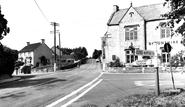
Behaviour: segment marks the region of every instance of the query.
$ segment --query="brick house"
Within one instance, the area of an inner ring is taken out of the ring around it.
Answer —
[[[27,42],[27,46],[26,46],[22,49],[19,51],[18,58],[19,58],[18,60],[22,61],[26,64],[24,65],[28,65],[33,64],[31,65],[36,66],[37,63],[40,64],[42,63],[43,56],[44,58],[44,62],[48,64],[49,64],[52,58],[52,50],[45,44],[45,40],[44,39],[40,39],[43,41],[40,43],[36,43],[30,44],[30,42]]]
[[[181,36],[175,35],[171,38],[171,31],[169,27],[168,26],[156,27],[159,25],[167,22],[167,20],[161,17],[161,14],[167,13],[170,10],[167,4],[165,7],[162,3],[143,6],[137,7],[133,7],[132,2],[130,6],[130,7],[125,9],[121,9],[116,5],[113,6],[113,10],[114,10],[109,19],[107,25],[107,31],[103,37],[102,40],[102,49],[104,53],[103,53],[105,57],[104,62],[108,63],[116,58],[119,58],[121,62],[126,63],[131,63],[137,60],[138,60],[142,59],[143,55],[140,55],[139,52],[144,52],[144,51],[149,54],[145,55],[151,57],[157,56],[157,54],[162,56],[162,63],[166,63],[169,62],[169,58],[167,54],[166,52],[165,54],[163,47],[165,43],[169,42],[173,48],[171,52],[171,56],[175,55],[178,51],[184,50],[184,46],[182,46],[181,41]]]

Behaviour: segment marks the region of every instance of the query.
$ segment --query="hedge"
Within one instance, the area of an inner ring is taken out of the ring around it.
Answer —
[[[11,76],[13,74],[15,66],[15,62],[18,58],[18,51],[17,50],[13,50],[9,48],[4,46],[3,49],[0,50],[0,76],[5,75],[10,75]]]

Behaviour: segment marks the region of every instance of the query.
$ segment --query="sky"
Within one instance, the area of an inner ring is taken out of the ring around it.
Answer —
[[[85,47],[87,50],[90,57],[95,49],[101,50],[101,38],[107,30],[107,23],[113,10],[113,5],[118,5],[120,9],[129,8],[131,1],[134,7],[159,3],[163,3],[165,0],[36,0],[36,2],[33,0],[0,0],[1,10],[5,17],[8,21],[8,27],[10,27],[10,32],[2,41],[1,39],[2,44],[7,46],[13,49],[20,50],[28,43],[25,42],[36,43],[41,42],[41,39],[45,39],[45,42],[50,48],[54,46],[54,35],[50,31],[54,31],[54,27],[49,23],[54,22],[59,23],[59,26],[55,28],[60,31],[61,41],[61,47],[66,48],[70,48]],[[57,33],[56,38],[57,38],[56,45],[59,45],[58,35]],[[42,14],[37,5],[37,3],[44,14]]]

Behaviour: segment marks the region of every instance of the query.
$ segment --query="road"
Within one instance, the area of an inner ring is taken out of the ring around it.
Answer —
[[[116,100],[122,99],[123,98],[129,95],[134,94],[145,93],[152,92],[156,91],[155,80],[155,73],[140,73],[114,74],[104,73],[99,79],[103,80],[95,87],[86,94],[69,106],[70,107],[80,107],[83,105],[89,104],[96,105],[99,107],[105,107],[109,104],[116,102]],[[160,73],[159,78],[160,76],[160,91],[161,91],[166,88],[173,88],[172,82],[171,79],[171,74],[169,73]],[[174,74],[175,83],[175,87],[178,88],[185,88],[185,74]]]
[[[87,104],[97,105],[99,107],[103,107],[116,101],[117,100],[134,93],[146,93],[151,91],[155,91],[155,73],[132,73],[120,74],[112,73],[114,74],[106,73],[102,73],[99,63],[96,63],[95,60],[88,60],[87,64],[84,65],[71,71],[60,71],[53,73],[40,75],[20,76],[23,78],[19,81],[13,82],[0,85],[0,107],[81,107]],[[172,88],[171,75],[170,73],[161,73],[159,77],[160,77],[160,90],[167,88]],[[175,88],[185,88],[185,74],[174,74],[175,84]]]
[[[86,88],[90,87],[93,83],[91,81],[98,77],[101,73],[100,65],[93,60],[88,60],[87,64],[83,65],[79,68],[77,68],[71,71],[68,71],[64,72],[60,71],[53,73],[48,74],[38,75],[20,76],[23,78],[21,80],[13,82],[2,84],[0,86],[0,107],[46,107],[44,106],[52,107],[61,105],[65,104],[76,97],[77,96],[76,94],[82,93]],[[54,102],[62,98],[63,98],[63,100],[57,104],[53,104],[53,101]],[[90,81],[92,84],[88,84]],[[73,92],[76,91],[76,93]],[[75,94],[70,94],[73,93]]]

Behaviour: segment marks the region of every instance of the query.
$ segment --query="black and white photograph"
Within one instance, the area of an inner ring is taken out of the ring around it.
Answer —
[[[0,0],[0,107],[185,107],[185,0]]]

